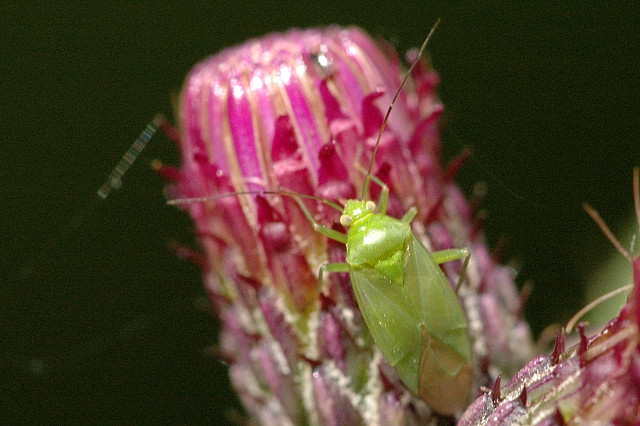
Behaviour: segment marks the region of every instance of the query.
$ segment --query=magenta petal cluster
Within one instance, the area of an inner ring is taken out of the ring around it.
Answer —
[[[296,192],[338,202],[359,196],[384,115],[403,75],[401,61],[391,49],[378,45],[359,29],[332,27],[270,35],[221,52],[197,65],[186,78],[180,105],[182,165],[171,191],[174,198],[206,197],[239,192],[245,193],[181,205],[193,217],[204,258],[203,271],[206,288],[222,323],[220,350],[230,367],[231,380],[251,418],[265,424],[419,424],[435,416],[427,405],[406,390],[374,344],[357,307],[347,274],[331,274],[320,292],[317,275],[322,263],[344,261],[345,247],[315,232],[292,198],[254,191]],[[414,232],[430,250],[469,246],[472,255],[466,282],[459,295],[469,323],[469,334],[473,342],[475,389],[491,384],[500,371],[506,376],[516,372],[533,354],[529,328],[520,316],[522,301],[515,288],[511,269],[495,264],[485,245],[469,204],[441,165],[439,123],[443,108],[435,92],[439,78],[424,61],[420,63],[398,98],[381,140],[372,172],[390,187],[389,214],[400,218],[412,205],[419,211],[412,224]],[[319,223],[340,230],[339,213],[312,199],[303,201]],[[460,262],[442,265],[453,284],[460,273]],[[376,200],[381,189],[373,184],[368,197]]]

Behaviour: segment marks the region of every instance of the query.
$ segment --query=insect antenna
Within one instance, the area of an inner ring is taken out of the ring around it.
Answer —
[[[150,122],[135,140],[112,170],[108,177],[95,193],[91,196],[71,218],[63,224],[60,230],[50,238],[43,238],[44,247],[32,256],[32,260],[27,260],[24,267],[15,275],[15,279],[21,280],[32,279],[42,273],[49,270],[53,265],[43,264],[43,259],[49,259],[49,256],[41,254],[56,252],[70,243],[74,233],[78,232],[85,222],[108,196],[112,190],[118,190],[122,185],[122,178],[154,135],[166,122],[165,117],[159,114]]]
[[[250,191],[242,191],[220,194],[209,196],[185,198],[180,198],[167,200],[167,205],[180,205],[201,202],[214,201],[220,199],[241,195],[276,195],[315,200],[320,202],[342,213],[343,209],[339,204],[323,198],[311,195],[284,191],[258,190],[252,190]]]
[[[164,115],[158,114],[146,127],[121,158],[109,175],[106,180],[97,191],[97,195],[102,199],[106,199],[112,190],[118,190],[122,185],[121,179],[138,157],[147,144],[166,121]]]
[[[395,102],[403,87],[420,60],[429,41],[433,35],[440,22],[439,18],[432,27],[429,33],[420,48],[416,57],[412,62],[393,98],[388,108],[379,131],[375,146],[374,148],[365,179],[362,192],[361,199],[364,199],[368,191],[371,179],[371,176],[375,159],[381,140],[385,128]]]
[[[149,142],[161,127],[167,123],[166,119],[162,114],[158,114],[147,124],[145,128],[126,151],[103,183],[96,192],[80,211],[71,218],[63,228],[61,234],[58,239],[61,244],[68,236],[81,227],[88,216],[93,213],[99,204],[108,197],[112,190],[120,189],[122,185],[122,179],[124,175],[130,168]]]

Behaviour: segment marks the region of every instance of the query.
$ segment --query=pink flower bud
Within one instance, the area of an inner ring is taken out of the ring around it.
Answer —
[[[344,261],[344,247],[315,232],[292,197],[246,191],[283,191],[316,196],[336,202],[360,196],[366,172],[384,116],[403,74],[397,56],[387,48],[383,51],[359,29],[326,28],[270,35],[221,52],[197,65],[186,78],[180,104],[182,166],[173,190],[175,198],[205,197],[240,192],[245,194],[183,204],[194,220],[208,268],[203,271],[206,287],[223,324],[220,347],[230,365],[231,379],[251,417],[268,424],[422,423],[434,415],[422,401],[407,391],[377,349],[363,321],[346,274],[330,274],[327,286],[321,293],[317,276],[321,264]],[[399,218],[413,205],[419,210],[412,229],[430,250],[469,246],[472,251],[466,286],[459,291],[474,345],[474,386],[490,385],[498,371],[515,372],[531,356],[532,346],[528,328],[519,316],[520,307],[511,274],[488,256],[466,200],[441,167],[439,121],[443,108],[435,92],[439,77],[423,62],[416,68],[408,85],[400,94],[382,137],[372,172],[390,187],[389,214]],[[314,200],[305,199],[304,203],[321,224],[339,229],[339,213]],[[454,262],[442,266],[454,283],[461,266]],[[381,188],[372,184],[369,196],[375,200]]]

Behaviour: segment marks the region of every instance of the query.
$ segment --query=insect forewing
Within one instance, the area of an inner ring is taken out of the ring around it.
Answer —
[[[446,277],[432,256],[413,233],[407,251],[404,280],[404,287],[410,301],[418,316],[418,322],[423,324],[429,335],[436,338],[459,354],[466,362],[471,362],[472,355],[470,343],[467,333],[467,321],[457,297]]]
[[[414,393],[418,394],[419,366],[424,337],[419,326],[419,319],[407,294],[401,287],[387,279],[371,268],[352,267],[350,273],[351,283],[359,306],[368,328],[385,358],[396,370],[403,383]]]
[[[416,237],[412,234],[407,251],[404,280],[404,289],[417,313],[424,338],[424,345],[421,349],[419,369],[419,396],[438,412],[448,414],[454,413],[464,407],[468,399],[472,381],[472,372],[470,364],[472,355],[470,343],[467,333],[467,322],[457,297],[446,277],[432,256]]]
[[[420,362],[419,396],[435,410],[444,414],[452,414],[464,408],[468,400],[472,382],[472,374],[471,364],[463,359],[453,348],[435,338],[426,337],[422,356]]]

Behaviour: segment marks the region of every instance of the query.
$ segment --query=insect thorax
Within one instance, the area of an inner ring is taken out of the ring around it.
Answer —
[[[392,217],[380,214],[368,214],[353,222],[348,232],[347,249],[347,256],[346,260],[350,267],[366,267],[373,268],[381,274],[392,281],[402,283],[404,271],[405,257],[408,240],[412,236],[410,227],[405,223]]]

